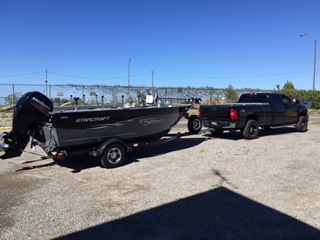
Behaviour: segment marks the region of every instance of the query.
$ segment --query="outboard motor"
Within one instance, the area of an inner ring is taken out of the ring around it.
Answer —
[[[12,129],[10,132],[3,136],[4,142],[8,148],[5,149],[5,154],[2,156],[0,158],[4,159],[16,157],[21,155],[24,149],[28,143],[30,138],[34,131],[33,130],[37,127],[36,123],[40,121],[47,122],[50,116],[48,112],[53,110],[53,102],[40,92],[34,91],[25,94],[19,99],[14,109],[13,118]]]

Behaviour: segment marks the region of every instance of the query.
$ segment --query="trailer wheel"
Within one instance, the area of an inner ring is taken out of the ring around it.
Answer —
[[[200,132],[202,128],[202,121],[198,116],[194,115],[190,117],[188,121],[188,128],[189,132],[190,132],[194,134],[196,134]]]
[[[300,116],[298,123],[297,122],[296,127],[297,131],[302,132],[306,132],[308,129],[308,124],[307,117],[303,116]]]
[[[243,137],[246,139],[254,139],[258,137],[259,128],[258,123],[254,120],[249,120],[246,124],[244,129],[243,130]]]
[[[101,161],[102,166],[106,167],[107,168],[115,168],[122,165],[125,161],[126,157],[126,151],[124,146],[120,144],[116,143],[112,144],[111,144],[106,147],[102,156]]]

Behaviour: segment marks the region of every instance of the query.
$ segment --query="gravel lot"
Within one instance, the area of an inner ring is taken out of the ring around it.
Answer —
[[[310,124],[308,133],[297,133],[293,127],[269,130],[261,130],[259,139],[249,141],[242,139],[241,133],[226,133],[218,138],[207,135],[195,135],[184,137],[169,144],[138,149],[128,154],[127,165],[114,169],[101,168],[98,160],[85,156],[75,157],[66,162],[58,162],[25,152],[21,157],[0,162],[0,239],[196,239],[320,239],[320,186],[319,182],[320,170],[319,160],[320,152],[320,125]],[[44,154],[40,148],[35,153]],[[172,129],[182,131],[187,129]]]

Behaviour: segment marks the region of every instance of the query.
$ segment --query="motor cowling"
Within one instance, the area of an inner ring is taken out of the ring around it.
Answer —
[[[48,122],[50,117],[49,112],[53,110],[53,105],[52,101],[43,94],[37,91],[33,91],[25,94],[19,99],[14,109],[12,126],[12,130],[10,132],[3,136],[4,141],[9,147],[5,150],[5,154],[0,158],[5,159],[20,156],[22,152],[28,143],[31,134],[33,134],[33,130],[37,127],[37,122]]]

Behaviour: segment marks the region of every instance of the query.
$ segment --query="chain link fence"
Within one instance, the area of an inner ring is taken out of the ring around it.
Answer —
[[[188,101],[192,98],[201,98],[204,103],[211,104],[220,103],[227,95],[230,90],[229,88],[224,89],[209,87],[196,88],[190,87],[156,87],[154,88],[142,86],[126,86],[86,85],[76,85],[72,84],[62,85],[36,84],[0,84],[0,106],[6,106],[14,104],[24,93],[31,91],[39,91],[48,97],[57,105],[63,102],[70,101],[72,102],[75,97],[81,99],[84,104],[92,105],[97,104],[103,100],[106,103],[116,105],[122,102],[122,98],[125,101],[137,101],[139,97],[143,97],[148,93],[155,93],[171,103],[183,102]],[[270,90],[266,90],[245,88],[246,89],[230,89],[238,96],[246,92],[270,92]]]

